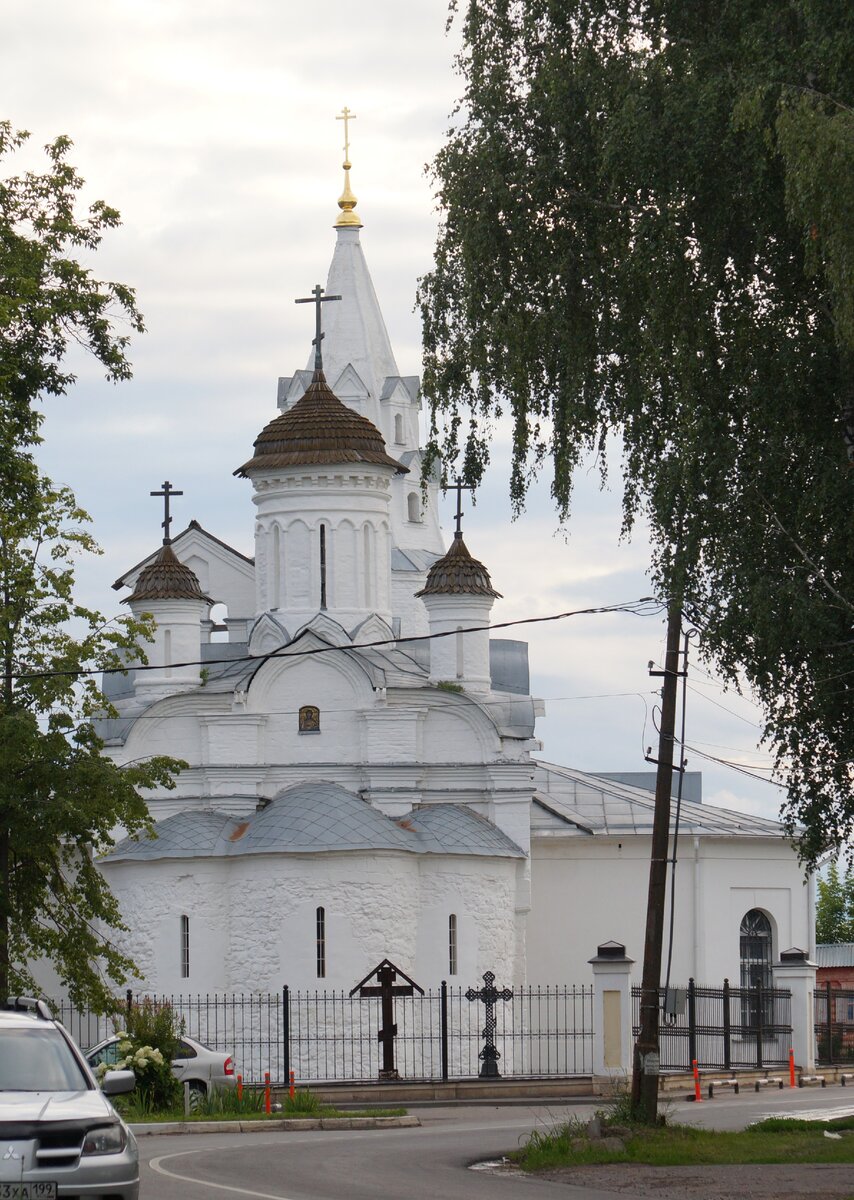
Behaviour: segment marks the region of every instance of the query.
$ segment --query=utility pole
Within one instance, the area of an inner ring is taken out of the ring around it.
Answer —
[[[632,1088],[632,1110],[635,1118],[650,1125],[657,1122],[658,1093],[660,1066],[659,1039],[659,1000],[666,893],[674,744],[681,629],[681,606],[671,600],[668,611],[665,670],[657,673],[663,677],[661,714],[651,854],[640,1010],[640,1033],[634,1049]]]

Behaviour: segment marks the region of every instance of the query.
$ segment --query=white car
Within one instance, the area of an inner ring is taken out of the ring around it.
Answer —
[[[108,1071],[99,1087],[84,1057],[62,1025],[53,1019],[44,1001],[17,996],[0,1005],[0,1197],[12,1200],[77,1200],[81,1199],[137,1200],[139,1189],[138,1151],[134,1136],[106,1097],[131,1091],[135,1083],[133,1071]]]
[[[192,1099],[205,1095],[212,1089],[229,1088],[235,1086],[236,1080],[232,1056],[209,1048],[189,1037],[183,1035],[179,1040],[179,1055],[171,1061],[173,1074],[182,1083],[189,1083]],[[119,1044],[122,1039],[117,1034],[85,1052],[86,1059],[93,1070],[102,1064],[113,1065],[120,1059]]]

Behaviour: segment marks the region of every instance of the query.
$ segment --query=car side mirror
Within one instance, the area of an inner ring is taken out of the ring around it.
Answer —
[[[130,1070],[116,1070],[106,1072],[101,1083],[101,1091],[108,1096],[124,1094],[132,1091],[136,1085],[136,1078],[134,1072]]]

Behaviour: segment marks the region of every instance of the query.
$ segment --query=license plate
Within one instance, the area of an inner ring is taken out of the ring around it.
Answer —
[[[0,1200],[56,1200],[57,1194],[57,1182],[40,1181],[38,1182],[28,1182],[8,1183],[0,1182]]]

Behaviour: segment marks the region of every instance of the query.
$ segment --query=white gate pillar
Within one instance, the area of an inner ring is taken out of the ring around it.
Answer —
[[[797,947],[781,953],[779,963],[772,967],[775,987],[788,988],[791,994],[792,1045],[796,1063],[804,1073],[812,1073],[815,1069],[815,995],[816,964],[809,960],[808,952]]]
[[[610,941],[598,946],[596,957],[589,960],[594,976],[593,989],[593,1081],[594,1091],[605,1091],[616,1082],[624,1082],[631,1073],[633,1051],[631,989],[630,972],[634,961],[626,956],[625,946],[615,941]]]

